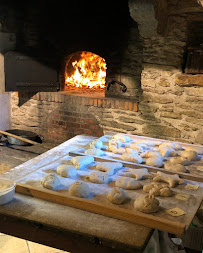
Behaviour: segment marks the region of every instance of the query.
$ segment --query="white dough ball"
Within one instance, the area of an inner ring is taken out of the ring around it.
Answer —
[[[101,162],[97,164],[96,167],[97,170],[102,171],[108,173],[109,176],[114,175],[117,171],[123,167],[123,164],[118,162]]]
[[[81,169],[81,168],[90,164],[93,162],[94,162],[94,157],[90,156],[76,156],[72,158],[71,161],[73,165],[76,169]]]
[[[87,183],[79,181],[75,181],[77,182],[74,182],[72,186],[70,187],[69,192],[71,195],[83,198],[89,197],[88,196],[90,193],[90,189]]]
[[[94,172],[90,173],[89,178],[90,181],[94,183],[103,184],[108,183],[110,179],[108,173],[96,171],[97,172]]]
[[[152,166],[155,167],[162,167],[163,165],[163,159],[159,157],[150,157],[152,158],[147,158],[146,161],[146,165]]]
[[[127,197],[124,190],[120,188],[116,187],[114,188],[108,193],[107,198],[111,203],[116,204],[120,204],[124,203],[127,199]]]
[[[76,177],[77,173],[77,171],[73,166],[69,165],[59,165],[57,168],[57,174],[63,177],[68,177],[72,178]]]
[[[171,161],[167,161],[164,165],[164,168],[167,170],[179,172],[183,172],[186,173],[187,171],[187,170],[183,164],[173,164],[169,162]]]
[[[113,136],[113,139],[119,140],[124,143],[131,141],[131,138],[129,136],[122,134],[117,134]]]
[[[176,153],[174,149],[166,147],[163,147],[159,149],[159,153],[164,157],[169,157],[176,156]]]
[[[164,188],[160,189],[160,196],[165,197],[170,197],[172,194],[172,192],[170,188],[168,187],[162,187]]]
[[[116,146],[116,148],[118,148],[122,146],[122,142],[120,140],[112,139],[109,141],[109,146]]]
[[[142,160],[141,156],[134,154],[123,153],[120,158],[125,161],[133,162],[134,163],[142,163],[143,160]]]
[[[181,153],[181,157],[188,160],[189,161],[196,161],[198,157],[198,156],[197,152],[193,151],[189,150],[191,151],[184,151]]]
[[[103,146],[103,142],[101,140],[98,139],[91,141],[90,146],[91,149],[97,148],[95,149],[101,149]]]
[[[129,190],[135,190],[141,188],[142,186],[136,179],[130,178],[118,178],[115,183],[115,186],[118,187]]]
[[[52,173],[51,173],[47,175],[42,178],[41,183],[43,186],[44,187],[49,189],[54,190],[59,186],[60,186],[61,183],[60,180],[56,174]]]
[[[187,146],[186,151],[193,151],[197,152],[197,154],[202,155],[203,155],[203,148],[199,147],[191,146],[192,147],[188,147]]]

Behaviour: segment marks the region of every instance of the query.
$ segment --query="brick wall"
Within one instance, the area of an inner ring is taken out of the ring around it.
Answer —
[[[120,124],[120,121],[115,119],[112,114],[114,112],[120,112],[121,114],[136,113],[138,109],[138,103],[132,100],[128,100],[111,98],[93,98],[69,95],[63,92],[41,93],[34,94],[23,92],[19,93],[12,93],[12,128],[19,128],[33,131],[43,136],[46,140],[54,142],[62,142],[78,134],[84,134],[96,136],[100,136],[103,135],[103,130],[110,129],[119,129],[123,127],[122,131],[135,129],[128,123],[124,123]]]

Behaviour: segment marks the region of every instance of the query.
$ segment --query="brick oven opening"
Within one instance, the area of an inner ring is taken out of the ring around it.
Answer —
[[[67,91],[99,91],[104,92],[105,88],[106,78],[106,64],[105,59],[94,53],[86,51],[81,51],[72,54],[66,57],[65,59],[64,82],[65,80],[64,90]]]

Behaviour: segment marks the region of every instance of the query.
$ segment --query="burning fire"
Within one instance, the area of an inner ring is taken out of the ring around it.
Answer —
[[[72,62],[72,66],[73,70],[71,75],[66,72],[65,81],[66,85],[68,86],[80,88],[101,88],[101,89],[105,88],[106,70],[106,64],[105,59],[97,55],[90,52],[82,52],[80,56],[80,59]]]

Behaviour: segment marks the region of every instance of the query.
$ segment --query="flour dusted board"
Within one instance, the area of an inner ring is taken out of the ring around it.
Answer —
[[[104,215],[138,224],[139,224],[178,234],[183,234],[191,222],[201,202],[202,196],[202,188],[197,189],[197,191],[185,190],[183,185],[174,189],[174,196],[169,198],[156,197],[160,200],[160,210],[156,213],[152,215],[145,214],[135,211],[133,204],[134,200],[141,194],[145,194],[141,189],[134,191],[126,190],[127,195],[132,199],[130,201],[122,205],[117,206],[109,203],[106,197],[108,192],[114,187],[115,179],[120,176],[118,175],[111,176],[113,181],[108,184],[95,184],[88,181],[87,177],[92,170],[94,170],[95,162],[89,167],[87,167],[83,170],[79,170],[79,175],[77,180],[86,181],[91,189],[91,193],[87,200],[70,196],[68,190],[76,179],[64,178],[60,177],[62,184],[60,188],[56,191],[53,191],[43,188],[40,182],[43,176],[47,175],[49,173],[56,173],[57,166],[61,164],[68,164],[71,157],[66,155],[61,155],[59,158],[49,163],[39,167],[39,169],[36,168],[29,173],[25,171],[25,175],[18,179],[18,184],[16,188],[17,192],[26,194],[67,205]],[[166,213],[165,209],[171,209],[177,207],[186,212],[185,215],[178,217],[173,217]],[[177,199],[175,194],[186,194],[189,196],[187,201]],[[141,181],[142,185],[149,183],[150,179]]]

